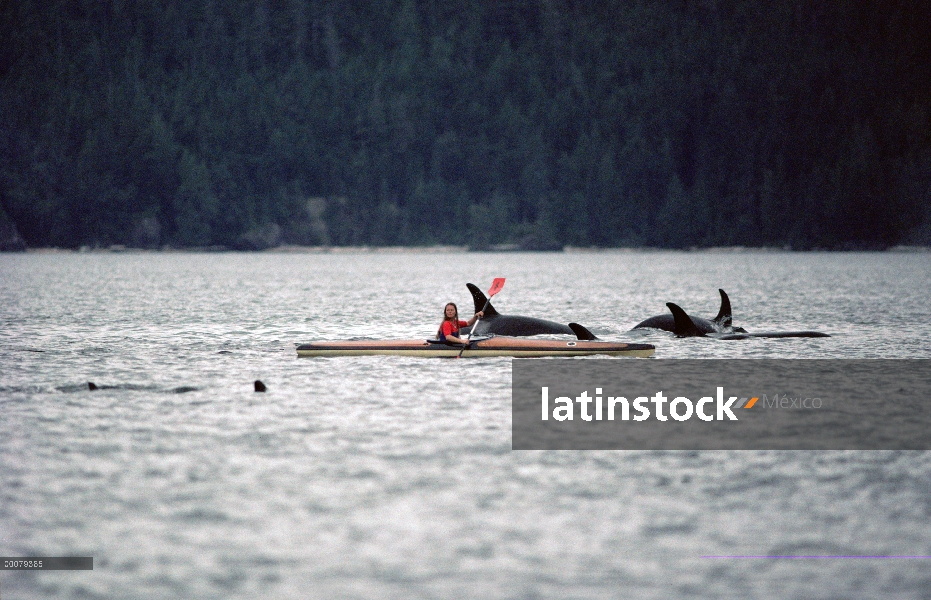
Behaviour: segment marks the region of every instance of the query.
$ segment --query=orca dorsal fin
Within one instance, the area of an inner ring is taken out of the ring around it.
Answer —
[[[472,295],[475,307],[474,312],[479,312],[486,306],[486,302],[488,302],[487,306],[484,310],[484,318],[495,316],[499,314],[490,303],[485,295],[478,287],[471,283],[466,283],[467,286]]]
[[[673,315],[675,323],[674,333],[679,337],[696,337],[705,335],[695,324],[686,312],[682,308],[672,302],[666,304]]]
[[[598,338],[585,327],[577,323],[569,323],[568,326],[573,332],[577,337],[577,339],[586,341],[597,340]]]
[[[719,311],[716,317],[712,321],[716,324],[722,327],[727,328],[731,327],[732,321],[732,312],[729,298],[723,289],[718,289],[721,297],[721,303]]]

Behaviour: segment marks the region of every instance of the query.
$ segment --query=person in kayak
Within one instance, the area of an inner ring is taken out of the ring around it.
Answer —
[[[478,312],[468,321],[458,319],[458,310],[455,303],[449,302],[444,309],[444,318],[438,331],[437,336],[440,341],[446,341],[463,344],[469,343],[459,337],[459,328],[473,325],[477,319],[483,317],[483,312]]]

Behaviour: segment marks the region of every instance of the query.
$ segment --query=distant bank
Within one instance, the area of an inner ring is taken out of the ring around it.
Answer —
[[[93,247],[83,246],[77,249],[49,247],[39,248],[27,248],[20,238],[19,244],[0,243],[0,252],[25,252],[39,254],[70,253],[209,253],[232,252],[286,254],[358,254],[369,253],[392,254],[421,254],[479,252],[544,252],[537,250],[528,250],[508,244],[479,248],[457,245],[413,246],[304,246],[288,245],[259,250],[242,250],[220,246],[198,247],[166,247],[158,249],[133,248],[120,245],[112,245],[108,247]],[[618,247],[614,248],[566,246],[545,252],[561,253],[647,253],[651,252],[712,253],[811,252],[876,252],[931,253],[931,246],[918,246],[898,245],[887,248],[828,248],[800,249],[789,247],[748,247],[740,246],[679,249],[651,247]]]

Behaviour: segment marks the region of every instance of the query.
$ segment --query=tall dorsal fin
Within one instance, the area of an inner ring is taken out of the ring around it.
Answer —
[[[486,296],[478,287],[471,283],[467,283],[467,286],[472,295],[475,307],[474,312],[482,311],[488,301]],[[489,301],[484,311],[484,317],[486,318],[499,315]]]
[[[732,321],[732,313],[730,301],[727,295],[723,289],[718,289],[721,297],[721,302],[720,309],[717,316],[712,321],[718,325],[726,328],[731,327]]]
[[[583,326],[577,323],[569,323],[568,325],[569,327],[577,337],[577,339],[586,341],[597,340],[598,338],[591,332]]]
[[[673,315],[675,323],[674,333],[679,337],[693,337],[705,335],[695,324],[683,309],[674,303],[666,303],[667,306]]]

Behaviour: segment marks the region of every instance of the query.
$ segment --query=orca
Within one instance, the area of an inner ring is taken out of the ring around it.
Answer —
[[[132,390],[136,391],[151,390],[158,390],[159,388],[155,386],[129,384],[107,385],[103,384],[99,385],[88,380],[86,389],[90,391],[105,390]],[[199,388],[191,386],[179,386],[169,390],[170,393],[181,394],[199,390]],[[58,388],[63,391],[73,391],[70,385],[66,387]],[[84,389],[82,385],[79,389]]]
[[[551,321],[530,317],[510,315],[503,315],[497,312],[480,289],[472,283],[466,283],[472,295],[476,312],[484,310],[484,317],[474,326],[476,335],[484,335],[491,334],[511,336],[530,336],[544,334],[559,334],[574,335],[580,340],[597,340],[596,336],[583,326],[577,323],[570,323],[566,325]],[[472,334],[471,327],[460,329],[461,334]]]
[[[742,328],[732,326],[731,304],[727,295],[722,288],[718,290],[721,296],[721,306],[717,316],[710,320],[689,315],[679,306],[670,302],[666,304],[670,311],[670,315],[661,315],[649,318],[633,328],[655,328],[672,332],[678,337],[712,337],[723,340],[739,340],[753,338],[814,338],[829,337],[831,335],[817,331],[767,332],[751,333]]]
[[[823,332],[813,331],[767,332],[752,333],[740,328],[733,328],[730,332],[724,331],[705,331],[698,323],[703,320],[691,317],[680,307],[673,303],[666,303],[673,315],[675,322],[675,328],[674,333],[679,337],[712,337],[723,340],[739,340],[753,338],[822,338],[831,336]]]
[[[675,318],[676,311],[671,310],[670,314],[658,315],[647,319],[636,325],[633,329],[646,328],[655,328],[675,333],[681,337],[692,336],[728,331],[733,332],[746,333],[743,328],[732,328],[732,312],[729,298],[723,289],[719,289],[721,304],[717,316],[710,320],[698,317],[690,316],[679,323],[681,329],[677,330],[677,322]],[[693,325],[697,332],[692,330]]]
[[[192,386],[180,386],[170,390],[171,393],[180,394],[196,391],[200,389]]]

